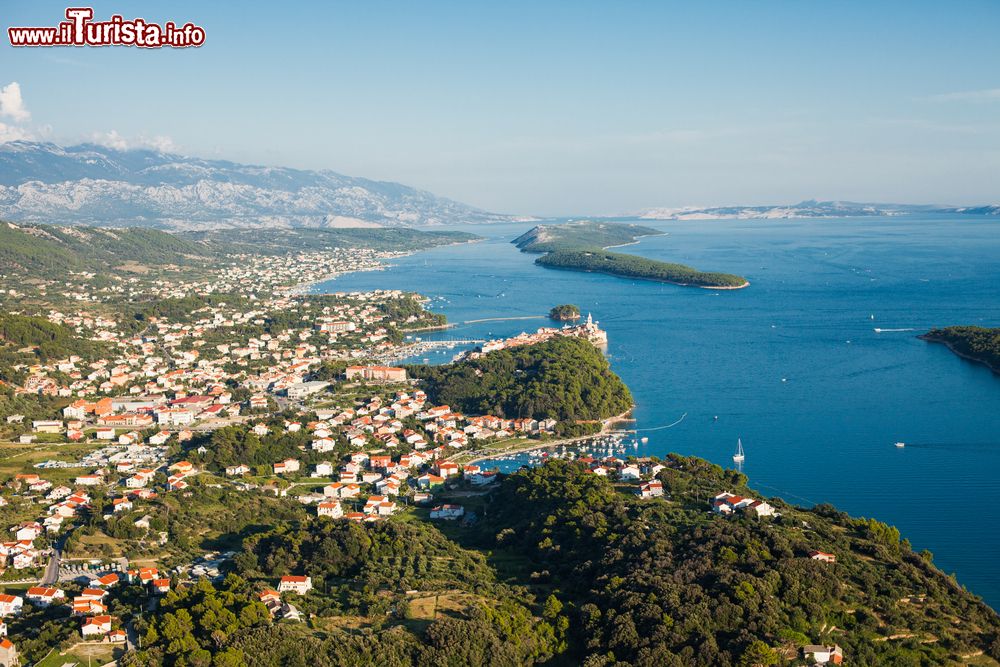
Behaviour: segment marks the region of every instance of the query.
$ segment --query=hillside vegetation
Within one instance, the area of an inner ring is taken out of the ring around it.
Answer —
[[[321,519],[298,525],[287,525],[246,538],[236,564],[238,575],[230,575],[218,589],[204,580],[188,589],[166,595],[155,616],[142,623],[143,650],[127,655],[122,666],[191,665],[332,667],[342,665],[501,666],[531,665],[548,660],[563,648],[559,638],[566,626],[554,615],[544,619],[535,615],[536,602],[528,590],[499,583],[484,554],[461,547],[432,526],[421,522],[361,524]],[[266,609],[255,599],[254,590],[287,572],[307,573],[324,594],[292,599],[301,612],[318,615],[313,626],[321,632],[288,625],[271,625]],[[342,622],[386,618],[381,625],[356,632]],[[422,599],[433,603],[431,614],[416,605]],[[407,591],[419,591],[421,596],[413,600]]]
[[[735,288],[744,286],[748,283],[745,278],[731,274],[712,272],[703,272],[686,265],[662,262],[633,255],[603,251],[577,250],[579,251],[555,251],[538,258],[535,263],[545,267],[589,271],[618,276],[665,282],[687,286]]]
[[[933,329],[921,337],[926,341],[944,343],[957,354],[963,357],[986,365],[1000,374],[1000,328],[987,328],[976,326],[953,326],[939,329]]]
[[[210,247],[232,253],[278,254],[293,251],[323,250],[336,247],[346,248],[361,247],[381,251],[413,251],[447,244],[468,242],[480,238],[472,234],[454,231],[422,231],[399,227],[387,228],[307,228],[285,229],[221,229],[181,233],[180,237],[205,244]]]
[[[424,380],[424,387],[432,402],[448,405],[467,414],[490,414],[508,418],[531,417],[539,419],[552,418],[560,421],[601,420],[620,414],[632,408],[632,397],[627,387],[613,372],[603,354],[589,342],[578,338],[557,337],[543,343],[491,352],[478,359],[440,366],[412,366],[407,369],[411,376]]]
[[[0,222],[0,263],[4,273],[43,274],[54,271],[63,272],[68,270],[101,272],[129,261],[159,265],[191,263],[192,259],[203,258],[211,254],[211,250],[202,244],[161,231],[145,228],[124,228],[64,227],[48,225],[18,225]]]
[[[478,548],[490,550],[497,562],[521,564],[515,576],[555,595],[570,615],[569,662],[590,667],[617,665],[755,665],[796,664],[797,646],[833,642],[845,648],[845,663],[864,665],[923,665],[966,664],[962,657],[982,652],[1000,659],[1000,619],[994,611],[932,565],[930,553],[916,554],[897,530],[873,520],[854,519],[826,504],[807,510],[772,500],[782,516],[775,518],[725,517],[709,513],[709,499],[723,490],[760,498],[746,486],[746,477],[698,459],[671,455],[660,475],[670,499],[641,500],[588,471],[583,464],[558,461],[508,477],[491,500],[488,519],[479,526]],[[835,564],[808,558],[813,549],[835,554]]]
[[[661,235],[664,233],[653,228],[632,224],[604,223],[589,221],[581,221],[562,224],[536,226],[511,242],[524,252],[540,253],[579,248],[604,248],[632,243],[641,236]]]
[[[631,243],[641,236],[663,234],[656,229],[630,224],[618,224],[583,221],[563,224],[538,226],[512,241],[522,252],[545,253],[534,261],[537,265],[553,268],[602,273],[622,277],[670,283],[685,286],[732,289],[746,287],[750,283],[740,275],[716,272],[706,272],[681,264],[663,262],[629,254],[610,252],[607,248]]]
[[[171,233],[144,227],[114,228],[0,223],[0,265],[4,274],[51,277],[53,272],[86,271],[101,273],[130,262],[160,267],[171,264],[188,265],[212,260],[228,254],[240,253],[270,255],[341,248],[359,247],[382,251],[410,251],[478,239],[475,235],[462,232],[426,232],[405,228],[298,229],[294,230],[273,229],[255,230],[222,229],[199,232]]]
[[[420,511],[381,522],[361,523],[305,516],[296,506],[296,517],[269,515],[280,503],[261,504],[231,528],[245,535],[232,573],[219,585],[202,580],[167,593],[158,607],[135,622],[143,647],[120,660],[122,667],[195,665],[332,667],[344,665],[419,666],[557,665],[666,667],[803,665],[801,646],[817,643],[843,646],[846,664],[900,666],[977,664],[995,666],[1000,655],[1000,619],[994,611],[933,566],[930,553],[915,553],[894,528],[873,520],[853,518],[825,504],[806,510],[771,499],[781,516],[763,519],[710,514],[708,499],[723,490],[758,498],[743,475],[694,458],[669,455],[658,475],[669,497],[639,500],[634,485],[592,474],[583,462],[554,461],[507,476],[485,497],[458,500],[477,504],[478,520],[469,525],[443,527],[422,521]],[[307,596],[284,595],[309,621],[297,624],[270,621],[256,594],[289,573],[310,575],[314,588]],[[808,558],[815,549],[835,555],[834,564]],[[257,496],[229,499],[227,511]],[[197,495],[176,509],[197,505]]]
[[[26,374],[22,367],[42,362],[65,359],[75,355],[85,360],[94,360],[110,353],[109,347],[105,344],[83,338],[67,327],[50,322],[44,318],[6,313],[0,313],[0,381],[18,383],[23,382]],[[9,413],[4,407],[0,407],[0,416],[5,416]],[[0,406],[5,402],[0,398]]]
[[[581,314],[578,306],[571,304],[561,304],[551,308],[548,315],[550,319],[561,321],[572,321],[580,318]]]

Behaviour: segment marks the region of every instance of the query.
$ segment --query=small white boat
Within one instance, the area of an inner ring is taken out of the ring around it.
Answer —
[[[903,448],[906,446],[905,443],[900,441],[895,443],[895,447],[899,448]]]
[[[738,463],[742,463],[745,459],[745,455],[742,444],[741,439],[738,438],[738,446],[735,455],[732,457],[734,462]]]
[[[649,442],[649,438],[647,437],[642,437],[641,439],[641,443],[643,444],[647,444]]]

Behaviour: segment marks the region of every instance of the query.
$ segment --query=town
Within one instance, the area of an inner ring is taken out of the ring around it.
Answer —
[[[475,512],[450,497],[455,488],[474,500],[499,479],[486,465],[451,461],[464,450],[488,451],[491,444],[544,442],[554,436],[557,420],[465,414],[446,405],[435,405],[403,367],[379,365],[378,360],[404,357],[414,332],[442,326],[443,318],[424,309],[421,296],[393,290],[312,295],[303,286],[342,270],[372,270],[394,255],[363,250],[266,258],[240,256],[196,280],[130,278],[109,283],[86,274],[69,283],[77,308],[49,308],[43,318],[93,345],[85,353],[12,364],[6,386],[21,406],[37,400],[33,410],[5,415],[0,427],[15,445],[5,469],[11,471],[0,500],[13,540],[0,546],[4,583],[23,587],[23,594],[0,597],[0,617],[27,620],[26,609],[65,610],[76,618],[80,644],[137,646],[135,626],[112,612],[118,591],[150,608],[173,588],[202,576],[219,578],[235,551],[213,552],[196,548],[179,549],[169,504],[200,489],[223,489],[301,508],[319,520],[384,521],[401,512],[420,511],[428,521],[474,523]],[[458,357],[468,359],[566,336],[606,345],[606,333],[588,316],[586,323],[486,342]],[[308,576],[288,574],[260,591],[259,600],[276,619],[296,620],[302,617],[286,594],[304,595],[312,588]],[[656,468],[588,458],[594,473],[636,482],[636,494],[652,499],[663,495]],[[118,317],[108,305],[151,295],[156,300],[133,319]],[[13,664],[18,639],[15,621],[0,651],[0,664]],[[245,457],[222,443],[240,438]],[[47,285],[34,293],[41,298],[56,285]]]

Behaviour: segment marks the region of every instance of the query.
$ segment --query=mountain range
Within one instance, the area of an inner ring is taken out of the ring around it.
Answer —
[[[224,160],[213,160],[148,149],[121,150],[93,143],[64,147],[48,142],[15,141],[0,144],[0,219],[29,223],[111,226],[141,226],[180,231],[200,231],[224,228],[322,228],[422,226],[445,224],[510,222],[535,219],[492,213],[401,184],[342,175],[336,172],[241,164]],[[864,203],[808,200],[793,205],[662,208],[647,209],[636,215],[646,219],[708,220],[722,218],[762,219],[912,215],[940,213],[1000,216],[1000,204],[974,207]]]
[[[222,160],[211,160],[146,149],[120,150],[91,143],[64,147],[51,143],[16,141],[0,144],[0,218],[19,222],[156,227],[179,230],[236,227],[343,227],[424,225],[512,221],[511,217],[488,212],[400,184],[346,176],[330,171],[317,171],[241,164]]]
[[[639,212],[637,217],[653,220],[688,220],[735,219],[775,219],[798,218],[842,217],[891,216],[923,214],[1000,215],[1000,205],[990,205],[971,207],[960,207],[880,203],[861,203],[845,201],[825,201],[807,200],[797,204],[787,205],[700,207],[654,208]]]

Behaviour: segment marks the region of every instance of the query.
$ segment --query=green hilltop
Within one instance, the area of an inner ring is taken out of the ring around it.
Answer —
[[[0,221],[0,261],[5,273],[42,274],[53,271],[64,272],[68,270],[101,272],[126,262],[148,262],[156,265],[189,263],[194,259],[207,257],[212,251],[204,245],[169,233],[147,228],[107,228],[43,225],[19,225]]]
[[[635,484],[593,474],[583,462],[555,461],[507,476],[485,493],[439,491],[445,502],[460,502],[477,515],[468,525],[426,523],[426,510],[382,522],[362,523],[311,517],[298,504],[195,484],[182,504],[171,496],[173,519],[201,529],[219,524],[244,537],[231,575],[214,585],[205,579],[166,595],[157,609],[136,622],[143,648],[124,657],[121,666],[214,664],[260,666],[282,664],[324,667],[343,665],[557,665],[670,667],[804,665],[802,647],[815,644],[841,646],[847,665],[996,665],[1000,654],[1000,617],[933,565],[930,553],[913,551],[896,529],[873,520],[852,518],[825,504],[807,510],[770,499],[779,516],[757,519],[742,514],[723,516],[709,512],[709,499],[724,490],[759,499],[741,474],[698,459],[669,455],[656,476],[667,491],[666,498],[640,499]],[[313,592],[289,598],[308,623],[272,623],[256,595],[278,576],[295,573],[312,577]],[[833,555],[835,563],[809,557],[816,550]]]

